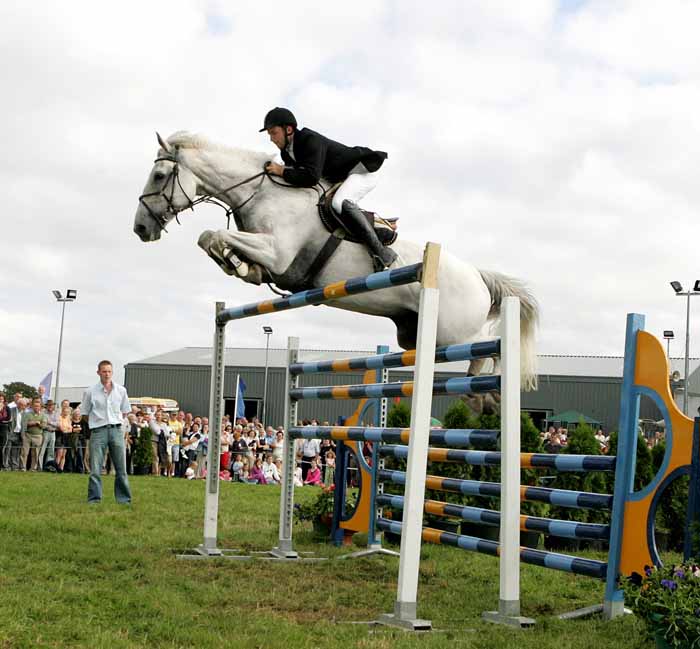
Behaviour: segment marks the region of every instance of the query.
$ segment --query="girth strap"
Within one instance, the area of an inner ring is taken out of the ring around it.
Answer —
[[[314,257],[309,249],[305,247],[301,248],[285,272],[278,276],[272,276],[274,283],[279,287],[286,290],[297,290],[309,288],[317,274],[320,272],[344,239],[344,231],[338,229],[329,235],[324,244]]]

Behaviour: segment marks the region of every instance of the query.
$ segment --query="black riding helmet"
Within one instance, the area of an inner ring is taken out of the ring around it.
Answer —
[[[289,109],[281,107],[275,107],[266,114],[263,128],[258,131],[263,132],[270,128],[277,126],[283,127],[289,125],[295,128],[297,127],[297,121],[293,114]]]

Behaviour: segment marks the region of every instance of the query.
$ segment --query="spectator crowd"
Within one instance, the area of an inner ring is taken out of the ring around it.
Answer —
[[[29,400],[17,392],[9,403],[6,396],[0,391],[0,470],[89,473],[89,429],[81,417],[80,407],[72,407],[66,399],[58,406],[51,400],[44,402],[40,396]],[[205,477],[208,471],[209,419],[181,411],[167,411],[161,407],[147,408],[132,407],[132,412],[123,420],[127,473],[137,472],[170,478],[178,477],[192,479]],[[282,480],[285,432],[283,427],[264,426],[256,417],[249,422],[244,417],[233,420],[227,415],[222,419],[221,451],[216,468],[222,480],[256,484],[279,484]],[[294,486],[333,484],[335,469],[335,444],[332,440],[298,439],[295,444]],[[140,437],[149,433],[152,456],[151,466],[139,467],[134,460]],[[103,472],[110,473],[111,463],[107,454]],[[319,425],[316,420],[300,422],[301,425]]]

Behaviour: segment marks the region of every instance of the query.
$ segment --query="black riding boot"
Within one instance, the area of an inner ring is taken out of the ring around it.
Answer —
[[[395,252],[390,248],[383,246],[379,240],[374,229],[368,222],[366,217],[357,205],[349,199],[345,199],[342,204],[342,211],[341,216],[354,226],[353,230],[362,237],[363,241],[368,249],[376,272],[382,271],[389,267],[396,260],[397,256]]]

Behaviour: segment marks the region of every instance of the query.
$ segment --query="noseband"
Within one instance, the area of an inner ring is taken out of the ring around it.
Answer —
[[[162,188],[157,191],[142,194],[139,198],[139,203],[143,205],[162,231],[168,232],[166,228],[170,214],[179,224],[178,214],[185,209],[194,209],[195,205],[202,203],[208,203],[216,205],[225,210],[229,226],[231,215],[237,215],[238,211],[254,198],[259,191],[264,180],[268,173],[264,170],[216,193],[204,194],[193,200],[184,189],[181,183],[179,175],[179,165],[177,160],[172,154],[155,158],[154,164],[163,161],[173,162],[173,167],[168,175]],[[222,203],[219,197],[234,189],[253,181],[260,177],[260,182],[249,197],[234,208]],[[157,214],[150,207],[145,199],[154,196],[161,197],[165,200],[167,207],[163,214]],[[187,205],[179,210],[173,203],[176,184],[187,200]]]

